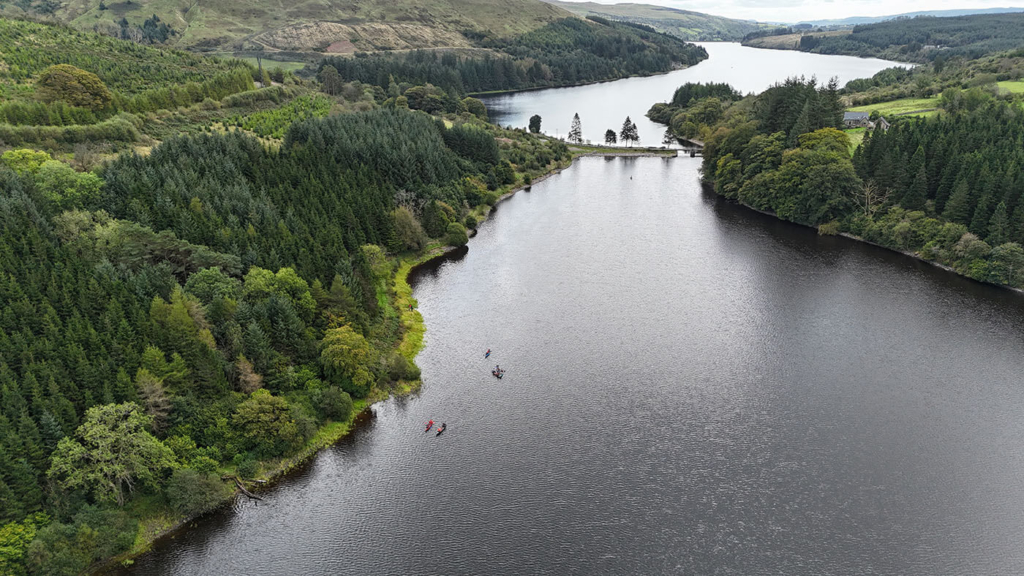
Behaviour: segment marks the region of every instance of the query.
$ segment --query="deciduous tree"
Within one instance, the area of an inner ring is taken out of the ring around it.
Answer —
[[[529,131],[532,133],[539,133],[541,129],[541,125],[542,119],[540,115],[534,114],[529,120]]]
[[[175,463],[173,452],[149,432],[150,418],[134,403],[97,405],[86,412],[85,421],[77,430],[74,438],[66,437],[60,441],[51,459],[51,466],[47,474],[66,489],[83,488],[90,491],[99,500],[113,501],[121,506],[138,483],[155,483],[164,471],[174,467]]]
[[[37,91],[42,99],[47,102],[62,100],[73,106],[79,106],[97,110],[103,109],[111,103],[113,98],[111,93],[97,75],[68,64],[57,64],[45,69],[39,76],[36,82],[37,86]]]

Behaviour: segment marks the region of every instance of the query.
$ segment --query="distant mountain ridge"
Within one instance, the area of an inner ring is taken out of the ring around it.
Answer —
[[[581,16],[598,16],[613,20],[624,21],[648,25],[658,31],[678,37],[688,41],[738,41],[751,32],[761,29],[764,25],[751,21],[726,18],[703,13],[660,6],[632,3],[610,4],[601,4],[593,2],[571,2],[556,0],[543,0],[552,5]]]
[[[950,17],[983,14],[992,14],[1024,12],[1024,7],[1008,7],[1004,8],[972,9],[931,10],[911,12],[892,15],[873,17],[849,17],[840,19],[801,21],[797,24],[808,24],[814,26],[851,26],[861,24],[868,24],[901,18],[911,18],[919,16]]]

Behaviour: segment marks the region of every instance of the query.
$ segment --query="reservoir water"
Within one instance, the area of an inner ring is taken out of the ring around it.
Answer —
[[[1024,298],[1009,291],[981,285],[892,252],[788,224],[720,200],[698,186],[699,159],[588,158],[502,203],[466,249],[417,272],[414,291],[428,326],[421,393],[380,403],[355,433],[267,492],[258,507],[243,501],[158,544],[123,573],[141,575],[273,574],[1024,574],[1024,381]],[[449,424],[442,437],[422,433],[429,418]],[[489,374],[496,362],[508,371],[500,382]]]
[[[841,86],[853,79],[870,77],[880,70],[902,64],[882,60],[844,56],[826,56],[799,52],[748,48],[736,43],[708,42],[699,44],[707,50],[709,59],[695,66],[666,74],[577,87],[520,92],[484,97],[491,120],[499,125],[527,128],[531,115],[538,114],[542,116],[542,132],[553,136],[566,137],[574,114],[579,113],[584,140],[603,143],[607,128],[619,132],[627,115],[637,125],[641,146],[660,146],[666,128],[647,119],[645,115],[653,103],[670,101],[676,88],[688,82],[726,82],[743,93],[758,93],[789,77],[816,77],[820,84],[837,77]]]

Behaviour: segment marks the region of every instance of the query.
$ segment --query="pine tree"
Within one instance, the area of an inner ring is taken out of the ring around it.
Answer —
[[[801,112],[797,118],[789,133],[789,147],[796,147],[799,141],[799,136],[812,131],[812,114],[816,104],[816,91],[813,96],[809,96],[805,102]]]
[[[951,151],[952,159],[943,169],[939,185],[936,191],[935,200],[935,210],[941,214],[944,210],[947,202],[952,194],[958,179],[961,169],[962,162],[958,147],[954,144]]]
[[[1007,213],[1007,208],[1005,202],[1000,202],[994,211],[988,226],[988,238],[985,240],[993,247],[1003,244],[1009,241],[1009,219]]]
[[[582,136],[581,123],[578,113],[576,113],[573,118],[568,136],[568,141],[577,144],[581,144],[583,140]]]
[[[986,235],[991,214],[989,206],[991,201],[991,196],[986,193],[981,198],[975,206],[969,227],[970,231],[977,236],[982,237]]]
[[[904,180],[901,184],[908,193],[910,188],[913,187],[919,176],[919,172],[925,168],[925,153],[923,147],[918,146],[916,152],[911,156],[904,175]],[[924,187],[924,196],[927,197],[927,174],[925,174]]]
[[[906,191],[900,203],[903,208],[914,211],[924,209],[926,204],[927,184],[927,176],[923,163],[919,168],[916,176]]]
[[[1009,231],[1011,240],[1020,244],[1024,244],[1024,202],[1020,202],[1014,211],[1012,217],[1010,218]]]
[[[637,126],[631,120],[629,116],[627,116],[624,122],[619,135],[620,140],[630,145],[634,143],[639,142],[639,138]]]
[[[954,186],[952,194],[949,199],[942,214],[943,218],[956,223],[967,225],[970,223],[970,188],[965,179],[960,179]]]

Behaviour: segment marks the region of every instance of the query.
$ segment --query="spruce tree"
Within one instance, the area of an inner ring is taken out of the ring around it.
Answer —
[[[991,201],[991,196],[986,193],[981,198],[974,207],[973,215],[970,222],[969,229],[972,233],[981,238],[986,235],[991,214],[989,206]]]
[[[1000,202],[994,211],[988,226],[988,236],[986,240],[993,247],[1003,244],[1009,241],[1009,218],[1007,214],[1007,208],[1005,202]]]
[[[631,120],[629,116],[627,116],[624,122],[619,135],[620,140],[630,145],[636,142],[639,142],[639,138],[637,126]]]
[[[796,147],[799,141],[799,136],[812,131],[812,114],[816,104],[816,91],[813,96],[809,96],[805,102],[801,112],[790,130],[788,143],[790,147]]]
[[[581,123],[578,113],[576,113],[573,118],[568,136],[568,141],[577,144],[581,144],[583,140],[582,136]]]
[[[966,225],[970,224],[970,188],[965,180],[960,178],[954,186],[952,194],[949,199],[942,214],[942,217],[953,222]]]
[[[926,204],[927,184],[927,177],[923,163],[918,170],[916,176],[906,191],[900,203],[902,207],[908,210],[915,211],[924,209]]]
[[[1024,202],[1021,202],[1013,212],[1012,216],[1009,223],[1009,232],[1011,241],[1024,245]]]

